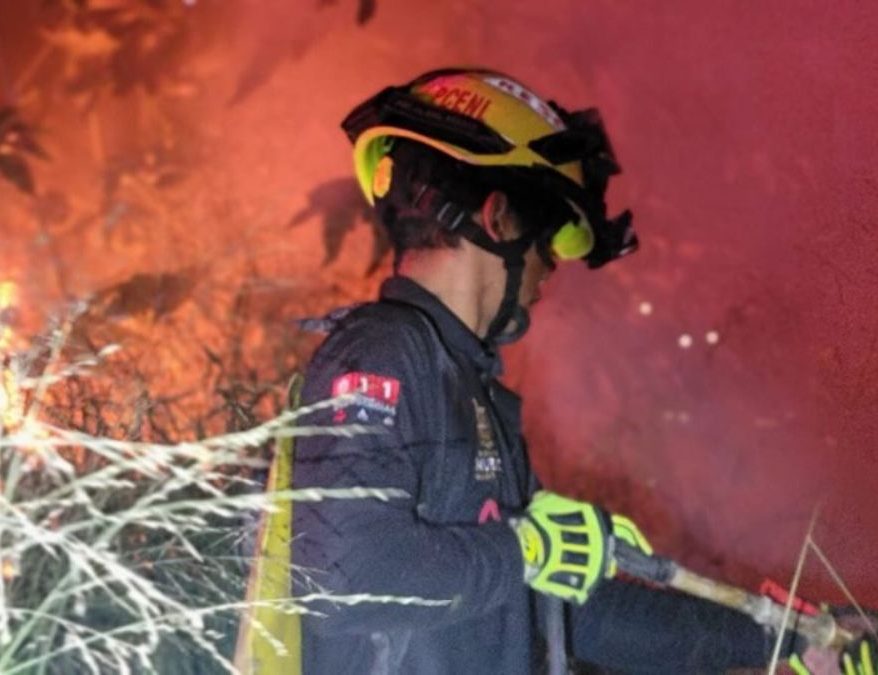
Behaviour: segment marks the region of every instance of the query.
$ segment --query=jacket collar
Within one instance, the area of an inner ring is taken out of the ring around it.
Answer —
[[[472,361],[481,373],[494,377],[499,376],[502,372],[502,364],[499,355],[487,345],[474,333],[435,295],[408,277],[400,276],[393,276],[384,281],[380,290],[380,299],[412,305],[425,313],[432,321],[444,344]]]

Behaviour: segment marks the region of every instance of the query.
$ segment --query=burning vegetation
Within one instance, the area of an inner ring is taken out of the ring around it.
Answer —
[[[15,4],[0,30],[0,365],[0,671],[6,673],[133,672],[230,672],[238,617],[244,607],[255,521],[280,500],[325,498],[318,492],[263,494],[271,441],[282,429],[287,435],[296,413],[283,413],[288,378],[310,353],[315,340],[294,330],[292,320],[362,296],[377,283],[371,275],[334,285],[317,267],[310,282],[286,268],[296,264],[296,251],[277,250],[277,236],[311,218],[323,224],[327,266],[339,256],[340,240],[370,226],[349,186],[329,186],[301,205],[265,218],[227,195],[214,131],[203,125],[203,110],[229,104],[212,93],[216,70],[226,61],[220,43],[230,38],[228,15],[236,6],[168,0],[57,0]],[[367,273],[380,267],[387,246],[377,239]],[[264,80],[227,82],[227,90],[254,91]],[[375,3],[361,2],[355,14],[360,25],[370,19]],[[307,611],[287,599],[276,604],[281,612]],[[327,13],[335,3],[316,2],[306,12]],[[341,493],[334,498],[376,496]]]

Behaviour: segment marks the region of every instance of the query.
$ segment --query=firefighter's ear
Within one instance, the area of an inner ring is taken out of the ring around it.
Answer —
[[[495,190],[490,193],[483,203],[480,213],[482,225],[490,237],[495,241],[504,241],[513,239],[519,236],[520,230],[518,221],[507,196],[504,192]]]

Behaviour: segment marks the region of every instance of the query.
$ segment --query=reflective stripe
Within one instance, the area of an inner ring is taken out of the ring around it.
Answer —
[[[301,624],[299,615],[286,613],[272,606],[250,607],[242,612],[234,661],[235,666],[242,675],[302,675]],[[285,500],[279,504],[276,511],[262,514],[260,528],[254,559],[249,578],[246,599],[248,603],[283,599],[291,597],[292,535],[293,501]],[[288,489],[292,482],[294,444],[292,436],[282,436],[275,440],[275,452],[266,486],[266,492]],[[298,407],[303,378],[296,373],[291,380],[289,391],[289,408]],[[259,629],[254,628],[254,623],[260,624]]]

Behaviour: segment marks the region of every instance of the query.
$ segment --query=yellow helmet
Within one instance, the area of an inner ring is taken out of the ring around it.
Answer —
[[[561,260],[584,259],[593,268],[635,250],[638,243],[631,226],[631,214],[627,211],[613,221],[607,219],[604,195],[609,177],[620,171],[596,108],[570,114],[552,101],[546,101],[515,79],[494,71],[478,69],[447,69],[429,72],[402,87],[388,87],[353,110],[341,124],[354,146],[354,164],[358,183],[370,205],[388,193],[391,177],[389,154],[395,138],[411,139],[472,166],[506,170],[539,184],[544,192],[555,195],[569,206],[567,222],[552,224],[551,253]]]

